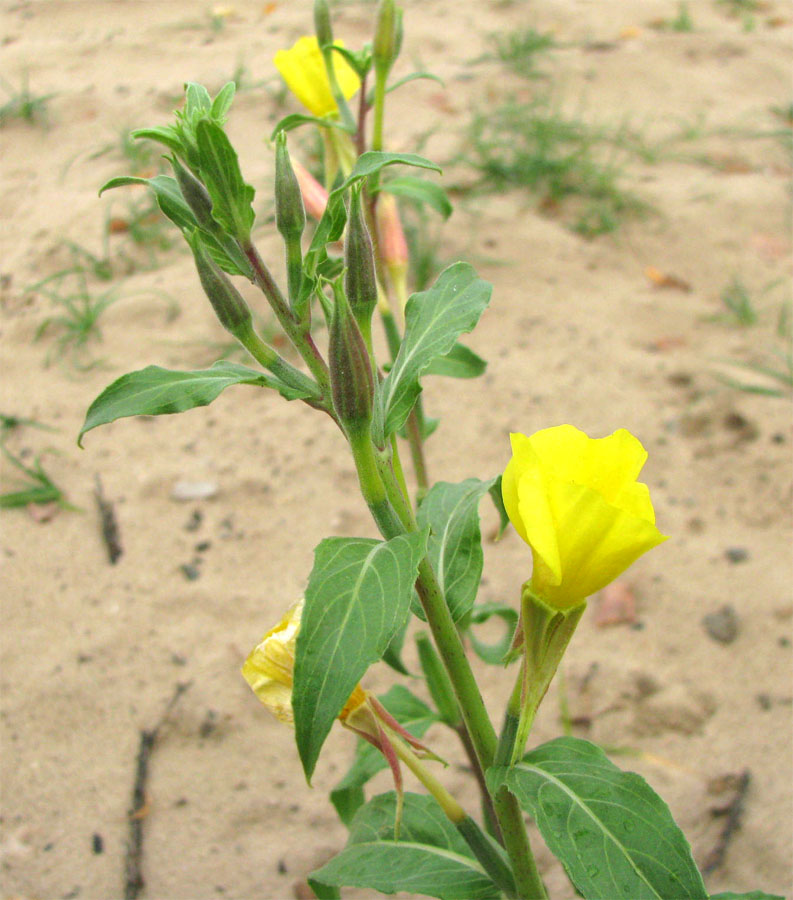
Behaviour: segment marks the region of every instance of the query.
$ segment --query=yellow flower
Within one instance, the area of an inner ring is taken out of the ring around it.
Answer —
[[[299,630],[304,602],[302,598],[286,612],[279,623],[267,633],[249,655],[242,668],[242,674],[261,702],[280,720],[287,723],[293,723],[292,692],[296,637]],[[357,685],[339,716],[342,721],[366,700],[365,692]]]
[[[523,540],[530,545],[534,561],[530,589],[553,608],[567,609],[577,605],[616,578],[645,552],[667,539],[655,527],[655,516],[647,485],[635,481],[648,455],[639,441],[624,428],[603,439],[592,439],[569,424],[538,431],[530,437],[520,434],[511,434],[513,455],[503,475],[502,494],[509,518]]]
[[[337,111],[337,104],[332,94],[323,57],[316,37],[307,35],[298,39],[290,50],[280,50],[275,54],[274,63],[290,89],[305,107],[315,116],[321,117]],[[360,87],[360,79],[346,60],[337,53],[332,53],[332,59],[337,81],[346,100],[352,97]],[[338,46],[343,46],[342,42],[337,42]]]

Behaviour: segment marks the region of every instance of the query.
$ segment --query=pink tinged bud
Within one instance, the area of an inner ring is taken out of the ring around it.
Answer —
[[[305,167],[292,157],[291,161],[293,170],[298,182],[307,214],[318,221],[322,216],[328,203],[328,192],[311,174]]]
[[[387,192],[381,192],[378,198],[377,207],[377,220],[380,239],[380,249],[382,260],[390,269],[393,267],[406,268],[408,260],[408,247],[402,226],[395,197]]]

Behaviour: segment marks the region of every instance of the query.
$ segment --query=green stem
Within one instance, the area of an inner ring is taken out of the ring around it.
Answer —
[[[469,662],[458,631],[429,560],[425,557],[419,564],[416,589],[436,646],[450,679],[479,768],[484,772],[494,763],[497,746],[497,737]],[[383,480],[384,469],[379,463],[368,431],[349,436],[364,497],[384,537],[389,538],[417,528],[411,510],[407,525],[402,519],[408,515],[409,507],[392,473]],[[512,864],[518,896],[522,900],[544,900],[546,896],[529,843],[521,810],[514,796],[502,789],[493,799],[496,814]]]
[[[271,347],[264,342],[254,330],[251,324],[244,330],[240,331],[235,335],[255,360],[287,384],[301,390],[308,392],[310,396],[305,400],[315,407],[323,402],[317,383],[285,360]],[[325,409],[324,404],[319,407]]]
[[[388,70],[376,65],[375,70],[374,104],[373,123],[372,149],[376,151],[382,151],[383,145],[383,132],[386,86]]]
[[[538,870],[530,845],[521,809],[515,796],[503,787],[495,794],[494,804],[501,827],[505,845],[511,861],[519,896],[524,900],[547,900],[547,893]]]
[[[265,295],[281,325],[295,347],[308,366],[318,385],[323,398],[330,409],[330,380],[328,368],[306,327],[297,320],[290,309],[287,301],[252,243],[247,243],[242,248],[253,269],[255,283]]]
[[[356,129],[356,125],[344,96],[339,86],[335,71],[332,44],[322,48],[322,53],[325,65],[326,72],[333,97],[336,102],[339,112],[341,120],[346,130],[353,134]]]

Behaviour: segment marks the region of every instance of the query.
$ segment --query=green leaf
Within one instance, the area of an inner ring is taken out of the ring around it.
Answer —
[[[271,375],[256,371],[232,362],[220,361],[205,370],[177,371],[151,366],[122,376],[105,389],[93,402],[87,412],[85,421],[78,437],[78,443],[81,447],[83,435],[91,429],[123,417],[170,414],[208,405],[226,388],[235,384],[247,384],[274,388],[288,400],[304,398],[309,395],[282,382]]]
[[[385,434],[376,437],[386,438],[403,425],[421,392],[419,380],[432,361],[449,353],[461,333],[471,331],[489,302],[492,286],[479,278],[470,264],[458,262],[444,270],[429,290],[414,294],[409,298],[406,308],[406,326],[403,340],[392,368],[382,385],[381,396],[385,412]]]
[[[381,658],[393,637],[406,621],[419,562],[425,553],[426,533],[416,532],[398,536],[386,542],[359,538],[331,538],[323,540],[316,548],[314,565],[305,594],[305,605],[296,647],[293,695],[296,741],[307,778],[311,777],[322,745],[335,719],[369,666]]]
[[[494,643],[487,643],[479,640],[474,632],[473,627],[469,627],[468,634],[472,647],[477,655],[484,661],[494,665],[503,664],[510,649],[518,618],[518,611],[507,604],[497,603],[484,603],[473,607],[468,621],[470,626],[484,623],[494,616],[501,618],[505,624],[504,636],[498,641]]]
[[[330,793],[330,799],[345,825],[349,825],[353,816],[364,802],[363,786],[378,772],[387,767],[387,763],[382,753],[366,741],[358,740],[354,761],[343,778]],[[378,697],[391,715],[415,737],[421,738],[433,723],[440,721],[439,717],[422,701],[401,685],[395,685],[385,694]]]
[[[724,892],[714,895],[710,895],[710,900],[786,900],[782,895],[772,895],[758,890],[745,893]]]
[[[390,153],[378,151],[366,151],[357,160],[349,176],[331,194],[341,194],[352,185],[381,171],[384,167],[397,164],[402,164],[441,172],[441,168],[425,158],[415,154],[405,153]]]
[[[445,220],[449,218],[454,209],[445,191],[440,185],[418,177],[405,176],[390,180],[380,186],[380,190],[410,200],[420,206],[428,206],[440,214]]]
[[[427,367],[424,373],[426,375],[437,375],[464,379],[477,377],[484,373],[487,366],[487,362],[469,348],[457,342],[447,354],[432,361]]]
[[[393,669],[403,675],[410,675],[410,673],[401,657],[407,627],[409,623],[407,621],[403,626],[394,636],[391,640],[383,655],[382,660]]]
[[[223,129],[217,124],[207,119],[202,119],[197,123],[196,130],[200,172],[213,203],[212,216],[225,231],[243,242],[249,239],[255,216],[251,203],[255,193],[254,188],[244,182],[240,169],[237,155]]]
[[[169,219],[183,231],[193,229],[197,227],[195,216],[183,197],[175,179],[169,176],[158,175],[148,179],[131,176],[123,176],[112,179],[104,184],[100,190],[100,195],[106,190],[133,184],[140,184],[148,186],[153,192],[159,207],[165,216]]]
[[[181,155],[183,151],[182,142],[178,131],[172,126],[156,126],[158,127],[138,129],[132,131],[131,136],[136,139],[148,139],[162,144],[174,152]]]
[[[505,785],[515,794],[522,807],[532,815],[549,849],[560,859],[574,884],[587,900],[613,900],[620,897],[642,900],[653,898],[706,900],[707,893],[684,835],[674,821],[666,804],[638,774],[623,772],[611,763],[600,748],[583,740],[567,737],[554,740],[533,750],[513,767],[488,769],[486,782],[493,793]]]
[[[390,93],[405,84],[418,79],[432,80],[445,87],[444,81],[440,77],[428,72],[415,72],[400,79],[388,86],[385,93]]]
[[[210,111],[210,115],[212,119],[220,124],[224,122],[231,106],[236,92],[236,83],[233,81],[228,81],[221,89],[212,102]]]
[[[188,82],[184,86],[186,99],[184,110],[184,114],[186,118],[191,119],[196,116],[210,113],[212,105],[212,100],[207,90],[203,85],[193,82]]]
[[[348,130],[339,122],[302,113],[294,113],[286,116],[279,121],[275,126],[270,136],[270,141],[274,141],[277,136],[280,132],[287,132],[292,130],[305,124],[309,124],[324,128],[332,127],[344,131]]]
[[[348,845],[342,852],[308,878],[314,890],[321,886],[349,886],[369,888],[385,893],[406,892],[426,895],[444,900],[494,900],[500,896],[500,892],[473,857],[464,840],[431,797],[409,793],[404,794],[404,805],[399,842],[392,840],[396,805],[395,793],[391,792],[375,798],[357,813],[351,825]]]
[[[496,540],[499,540],[510,523],[509,517],[505,507],[502,492],[502,477],[500,474],[494,481],[489,492],[494,505],[499,515],[500,522],[498,531],[496,535]]]
[[[484,482],[477,479],[468,479],[459,483],[438,482],[431,487],[418,510],[419,527],[429,527],[431,531],[428,546],[428,555],[453,618],[456,622],[470,610],[475,600],[481,578],[483,563],[478,507],[482,496],[489,491],[492,482]]]

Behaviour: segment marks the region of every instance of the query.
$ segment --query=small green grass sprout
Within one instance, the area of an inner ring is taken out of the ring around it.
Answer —
[[[13,120],[18,120],[31,124],[48,125],[47,103],[55,94],[36,95],[30,91],[27,73],[22,78],[22,85],[17,91],[12,84],[0,76],[0,84],[9,98],[7,102],[0,107],[0,128]]]
[[[9,509],[23,507],[33,504],[42,504],[55,503],[63,509],[77,510],[78,509],[67,501],[64,493],[52,480],[41,465],[41,455],[36,457],[34,463],[30,466],[26,465],[21,459],[10,452],[4,444],[0,443],[0,450],[7,460],[15,467],[22,472],[25,477],[18,489],[0,494],[0,509]]]

